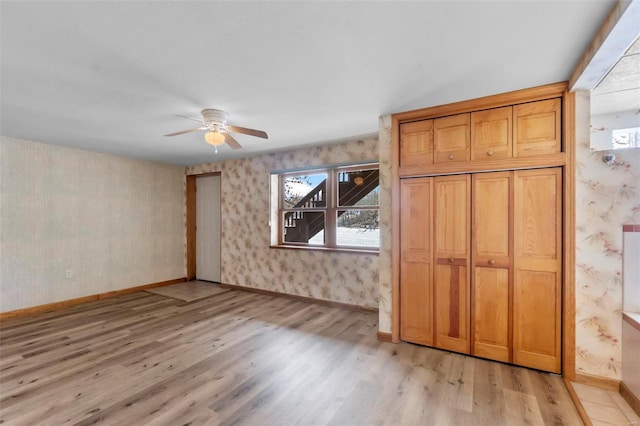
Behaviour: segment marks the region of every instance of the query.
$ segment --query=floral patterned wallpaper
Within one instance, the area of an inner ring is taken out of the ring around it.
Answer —
[[[576,167],[576,368],[578,373],[584,373],[616,379],[621,379],[622,289],[622,224],[640,223],[640,150],[636,149],[615,151],[617,159],[613,165],[607,165],[602,160],[602,152],[595,152],[590,149],[588,129],[586,125],[581,129],[577,129]],[[577,111],[587,117],[577,117],[577,123],[588,123],[588,108]],[[577,97],[578,106],[589,100],[582,95]]]
[[[186,169],[186,174],[198,174],[221,171],[222,228],[221,233],[221,280],[225,283],[369,307],[378,308],[378,288],[379,274],[377,254],[311,251],[270,248],[270,172],[365,161],[378,162],[378,139],[372,138],[340,144],[327,145],[220,162],[191,166]],[[381,193],[381,204],[385,204],[385,196]]]
[[[392,214],[391,201],[392,171],[391,115],[379,117],[379,155],[381,190],[380,230],[381,234],[381,242],[379,258],[379,331],[385,333],[391,333],[392,291]]]

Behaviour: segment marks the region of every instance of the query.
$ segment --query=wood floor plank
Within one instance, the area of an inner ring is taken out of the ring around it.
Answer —
[[[503,389],[503,395],[505,402],[505,416],[508,421],[514,423],[521,422],[528,425],[540,425],[545,424],[536,399],[533,395],[507,389]]]
[[[620,426],[636,425],[640,423],[640,416],[638,416],[619,393],[578,383],[571,383],[586,412],[593,424],[604,424]]]
[[[303,361],[306,365],[300,367],[304,369],[304,376],[296,378],[297,386],[290,388],[287,382],[281,384],[280,387],[290,390],[284,393],[284,403],[275,408],[276,413],[286,413],[290,422],[298,424],[307,422],[311,424],[325,424],[337,412],[348,394],[352,391],[356,384],[361,370],[358,365],[358,346],[342,342],[338,344],[331,342],[325,342],[315,350],[320,356]],[[275,418],[274,423],[279,423],[283,420]],[[367,339],[364,335],[359,339]]]
[[[234,403],[222,403],[218,402],[210,407],[221,414],[226,414],[229,423],[233,424],[249,418],[267,400],[275,404],[278,393],[292,386],[291,380],[300,375],[302,369],[308,378],[304,382],[306,389],[296,389],[300,395],[304,395],[318,386],[313,382],[313,378],[321,376],[317,369],[325,368],[328,355],[327,346],[333,353],[334,358],[328,358],[334,367],[345,352],[344,345],[338,345],[318,339],[310,335],[298,335],[296,344],[290,343],[285,345],[287,348],[285,353],[275,354],[278,359],[277,364],[263,363],[262,368],[267,374],[258,383],[250,380],[240,384],[238,390],[233,392]],[[329,327],[321,329],[320,334],[327,333],[337,328],[344,329],[345,318],[349,316],[345,311],[329,319]],[[303,361],[302,366],[298,360]]]
[[[614,402],[616,408],[622,412],[624,416],[628,419],[628,423],[632,424],[640,425],[640,417],[620,394],[612,391],[608,391],[610,396]]]
[[[565,417],[565,413],[571,409],[574,405],[568,393],[563,390],[563,381],[562,377],[552,374],[546,374],[540,373],[538,374],[530,374],[530,381],[532,384],[536,398],[547,402],[547,409],[541,412],[543,419],[546,424],[559,424],[564,423],[570,419]]]
[[[479,360],[475,363],[474,386],[473,392],[474,398],[474,405],[473,412],[482,416],[487,419],[492,419],[497,423],[500,419],[504,417],[504,406],[502,396],[502,390],[503,388],[500,364],[488,361]]]
[[[176,299],[188,302],[210,297],[216,295],[229,291],[229,289],[220,288],[220,285],[208,282],[198,281],[193,281],[189,282],[181,283],[160,287],[145,290],[146,292]]]
[[[581,424],[560,378],[542,373],[406,343],[396,345],[377,341],[377,315],[258,294],[230,290],[205,299],[187,302],[143,292],[90,302],[22,318],[12,318],[0,323],[0,424],[32,425],[37,424],[115,425],[146,424],[292,425],[296,424],[333,425],[470,425]]]

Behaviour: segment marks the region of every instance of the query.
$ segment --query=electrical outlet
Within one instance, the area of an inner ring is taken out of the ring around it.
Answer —
[[[73,274],[73,270],[71,269],[66,269],[65,271],[65,275],[67,279],[68,279],[72,278]]]

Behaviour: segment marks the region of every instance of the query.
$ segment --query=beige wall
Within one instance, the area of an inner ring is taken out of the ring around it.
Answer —
[[[576,195],[576,366],[578,372],[619,379],[621,375],[622,321],[621,317],[622,303],[622,224],[640,223],[640,149],[616,150],[617,161],[615,165],[609,166],[602,162],[602,152],[592,152],[590,146],[589,96],[579,92],[577,98]]]
[[[184,168],[136,160],[10,138],[2,136],[0,143],[0,312],[34,306],[161,281],[184,277]],[[71,278],[66,277],[66,270],[71,270]]]
[[[198,174],[221,171],[222,235],[221,281],[225,283],[363,306],[378,307],[378,254],[331,252],[270,248],[270,172],[276,171],[378,160],[378,139],[367,139],[338,144],[321,146],[221,162],[204,164],[187,168],[187,174]],[[388,203],[381,192],[381,204]]]

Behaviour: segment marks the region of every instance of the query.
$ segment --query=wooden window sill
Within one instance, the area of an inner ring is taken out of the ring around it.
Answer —
[[[628,323],[639,331],[640,331],[640,313],[630,312],[623,312],[623,320]]]
[[[302,250],[313,251],[336,252],[340,252],[361,254],[378,255],[379,253],[379,249],[363,249],[342,247],[338,248],[331,247],[309,246],[287,245],[270,245],[270,248],[275,249],[287,249]]]

